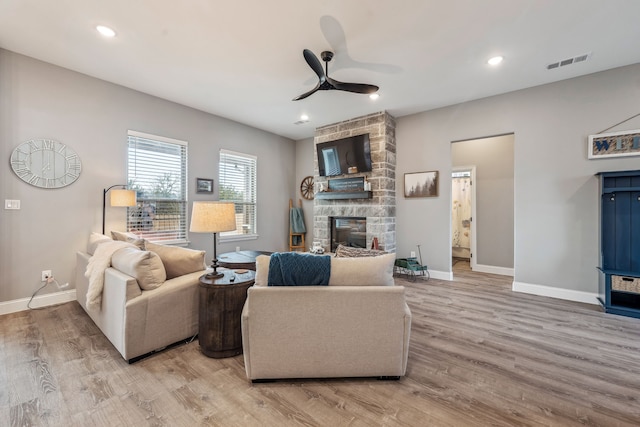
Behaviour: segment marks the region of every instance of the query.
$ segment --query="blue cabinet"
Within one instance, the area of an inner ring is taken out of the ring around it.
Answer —
[[[602,172],[598,174],[600,181],[600,243],[601,257],[599,269],[601,271],[599,291],[599,299],[606,312],[640,318],[640,171],[618,171],[616,172]]]

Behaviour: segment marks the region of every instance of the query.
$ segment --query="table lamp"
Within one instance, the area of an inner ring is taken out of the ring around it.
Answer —
[[[102,224],[102,234],[105,234],[105,222],[106,200],[106,196],[111,189],[110,206],[125,207],[136,206],[137,202],[136,190],[130,190],[126,189],[126,185],[114,185],[103,190],[103,201]],[[115,187],[123,187],[120,189],[116,189],[112,190]]]
[[[236,230],[235,204],[232,202],[208,201],[194,201],[193,205],[190,226],[190,231],[198,233],[213,233],[213,258],[211,267],[213,271],[205,276],[208,279],[214,279],[222,277],[224,273],[218,273],[217,246],[216,238],[218,232],[231,231]]]

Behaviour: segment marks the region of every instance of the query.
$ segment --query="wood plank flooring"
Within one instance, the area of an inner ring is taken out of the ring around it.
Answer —
[[[210,359],[200,353],[197,340],[154,355],[129,366],[75,302],[43,309],[0,316],[0,426],[443,426],[640,426],[640,320],[601,313],[600,307],[511,292],[511,278],[456,270],[454,282],[395,279],[398,284],[407,286],[407,297],[413,316],[411,343],[407,376],[398,381],[379,381],[372,379],[299,380],[252,384],[246,379],[242,356],[223,359]]]

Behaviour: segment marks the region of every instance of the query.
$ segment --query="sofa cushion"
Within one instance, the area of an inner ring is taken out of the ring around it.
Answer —
[[[393,286],[395,283],[393,277],[393,269],[395,261],[395,254],[391,253],[372,257],[357,257],[353,258],[339,257],[331,257],[331,272],[329,282],[329,286]],[[270,260],[270,256],[266,255],[261,255],[256,258],[256,276],[254,286],[267,286]]]
[[[329,286],[394,286],[393,271],[395,260],[395,254],[391,253],[372,257],[331,257],[331,273],[329,282]]]
[[[127,247],[118,250],[112,255],[111,262],[112,267],[135,278],[142,290],[149,290],[157,288],[163,284],[167,278],[164,266],[159,256],[153,252],[147,251],[143,251],[133,247]]]
[[[87,246],[87,253],[90,255],[94,255],[96,249],[99,244],[113,240],[111,238],[103,234],[92,232],[89,237],[89,240]]]
[[[167,279],[171,279],[182,275],[204,270],[206,269],[205,262],[205,251],[196,250],[180,247],[156,244],[146,241],[145,246],[146,250],[151,251],[158,254],[164,265],[166,272]]]
[[[125,241],[133,244],[144,251],[145,247],[145,240],[136,235],[132,233],[127,232],[111,231],[111,235],[114,240]]]
[[[335,257],[370,257],[382,255],[387,253],[387,252],[380,250],[362,248],[358,248],[346,246],[339,244],[335,251]]]

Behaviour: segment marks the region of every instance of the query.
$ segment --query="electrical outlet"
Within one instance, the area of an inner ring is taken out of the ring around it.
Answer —
[[[52,271],[50,270],[43,270],[41,273],[41,280],[42,282],[46,282],[48,278],[53,277],[52,275]]]
[[[415,251],[411,251],[410,253],[410,257],[413,258],[417,257],[416,256],[416,255]]]
[[[236,246],[236,252],[239,252],[240,250],[240,246]]]

